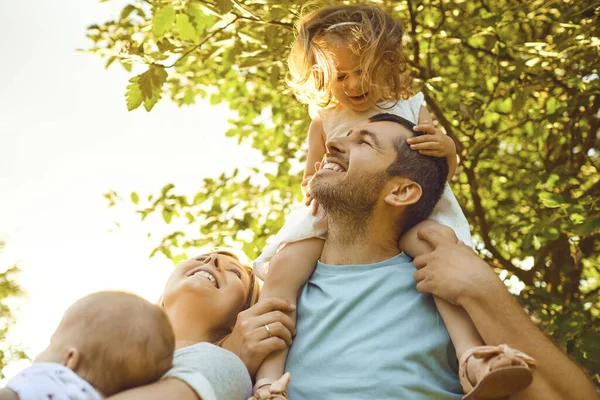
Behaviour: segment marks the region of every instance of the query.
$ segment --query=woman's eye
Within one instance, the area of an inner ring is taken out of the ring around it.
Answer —
[[[344,75],[340,75],[337,77],[337,81],[342,81],[344,80],[346,76]]]
[[[368,144],[366,145],[370,146],[372,145],[368,142],[364,140],[361,140],[360,139],[359,144]]]
[[[207,257],[204,255],[200,256],[199,256],[194,259],[199,262],[203,262],[205,261]]]
[[[239,278],[241,279],[242,276],[240,271],[236,269],[230,269],[230,271],[235,273],[238,277]]]

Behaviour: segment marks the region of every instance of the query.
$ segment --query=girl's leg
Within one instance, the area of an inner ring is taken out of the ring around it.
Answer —
[[[449,333],[451,339],[456,351],[458,360],[469,349],[476,346],[482,346],[484,343],[466,311],[461,307],[449,303],[437,297],[434,297],[435,303]],[[427,242],[420,239],[417,236],[418,231],[424,228],[435,226],[436,230],[446,236],[450,236],[453,240],[457,240],[456,236],[453,230],[447,226],[441,225],[431,220],[425,220],[409,230],[401,237],[399,243],[400,249],[413,258],[433,251],[433,249]],[[475,369],[477,365],[469,361],[467,371],[469,380],[475,382]]]
[[[298,292],[313,272],[323,248],[324,240],[313,238],[288,244],[271,259],[269,270],[260,295],[260,299],[272,297],[277,297],[288,301],[293,304],[297,303]],[[277,380],[283,375],[288,349],[271,353],[263,362],[256,373],[256,381],[263,379]],[[296,316],[294,312],[289,315],[295,320]]]

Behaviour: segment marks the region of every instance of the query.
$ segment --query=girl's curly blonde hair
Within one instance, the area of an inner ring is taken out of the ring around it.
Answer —
[[[378,102],[405,99],[412,97],[410,72],[402,44],[403,32],[401,25],[377,5],[371,4],[347,5],[342,4],[323,7],[303,15],[295,25],[296,39],[292,47],[288,61],[290,71],[287,82],[301,102],[322,107],[336,104],[331,91],[331,84],[337,76],[335,61],[330,49],[332,43],[345,43],[354,54],[360,57],[361,78],[363,91],[375,94],[372,98]]]

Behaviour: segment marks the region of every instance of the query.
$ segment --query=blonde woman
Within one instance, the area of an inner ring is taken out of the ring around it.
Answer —
[[[264,358],[273,351],[285,348],[290,344],[294,333],[294,322],[285,314],[295,308],[284,300],[272,299],[255,304],[258,298],[259,290],[256,277],[250,267],[242,263],[234,253],[227,251],[215,251],[181,263],[174,271],[166,283],[161,302],[174,330],[176,345],[173,367],[159,382],[120,393],[108,399],[115,400],[162,400],[166,399],[189,400],[244,400],[251,394],[251,377]]]

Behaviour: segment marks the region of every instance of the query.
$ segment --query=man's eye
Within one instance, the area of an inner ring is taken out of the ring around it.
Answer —
[[[366,141],[361,139],[359,142],[359,144],[367,144],[367,145],[372,147],[370,143]]]

